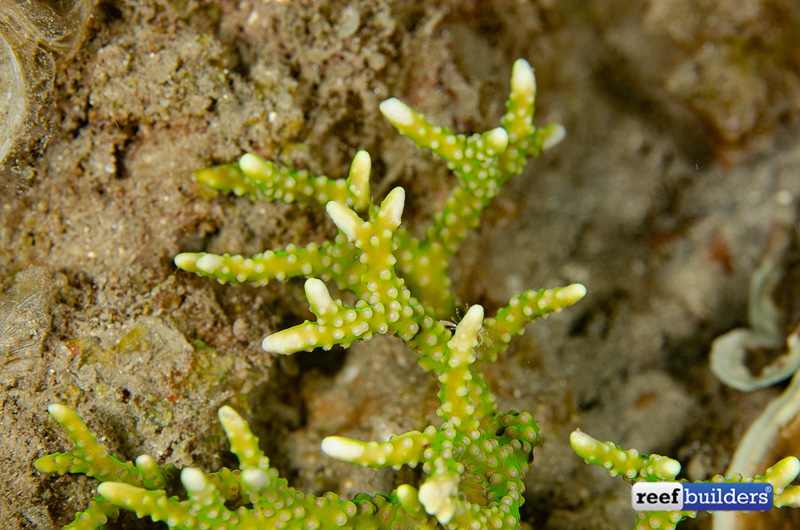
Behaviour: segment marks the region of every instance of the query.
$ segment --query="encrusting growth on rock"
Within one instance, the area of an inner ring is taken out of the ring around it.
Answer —
[[[379,206],[373,205],[369,184],[370,156],[361,150],[354,158],[347,180],[336,180],[286,168],[249,154],[237,162],[198,171],[196,180],[212,189],[325,209],[339,231],[334,241],[299,248],[294,245],[249,257],[195,253],[178,254],[174,263],[182,269],[227,282],[261,284],[303,276],[308,304],[315,319],[264,337],[261,347],[268,352],[287,355],[303,350],[328,349],[383,334],[396,336],[416,352],[419,365],[439,379],[439,424],[397,435],[382,443],[332,436],[323,439],[322,450],[332,458],[372,468],[419,466],[425,476],[419,485],[401,484],[390,494],[360,495],[344,501],[332,493],[316,496],[295,490],[269,463],[245,421],[230,407],[221,407],[219,417],[240,469],[205,473],[195,468],[182,469],[179,478],[186,492],[185,501],[164,491],[177,471],[172,465],[160,467],[149,457],[139,457],[135,463],[119,461],[99,445],[78,416],[62,405],[51,405],[50,412],[76,447],[67,453],[43,457],[35,463],[40,472],[82,473],[100,480],[99,497],[67,527],[73,529],[96,529],[123,507],[177,529],[334,528],[466,528],[471,530],[519,528],[525,476],[542,439],[537,421],[528,412],[498,412],[483,370],[527,324],[579,301],[587,292],[583,285],[524,291],[489,318],[480,305],[473,305],[453,330],[442,321],[454,316],[456,304],[447,273],[448,262],[507,179],[521,172],[528,158],[556,145],[565,135],[562,125],[532,126],[536,86],[531,66],[522,58],[514,63],[510,95],[500,127],[467,137],[428,123],[423,117],[395,98],[382,102],[379,109],[400,133],[444,159],[456,178],[456,186],[420,240],[401,226],[406,192],[393,188]],[[674,460],[618,450],[576,431],[572,443],[580,455],[630,479],[672,480],[679,470]],[[358,297],[353,306],[331,296],[325,282],[332,282]],[[777,484],[794,473],[788,463]],[[687,516],[666,514],[666,522]]]

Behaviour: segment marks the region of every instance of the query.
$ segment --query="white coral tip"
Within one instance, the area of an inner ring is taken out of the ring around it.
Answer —
[[[200,254],[196,253],[187,253],[189,252],[176,255],[173,261],[178,268],[185,270],[194,271],[196,267],[196,263]]]
[[[457,334],[459,329],[463,329],[464,333],[475,334],[475,336],[482,325],[484,314],[484,308],[480,305],[477,304],[470,307],[466,314],[457,327]]]
[[[578,283],[574,283],[567,286],[560,290],[558,296],[560,299],[569,301],[570,303],[574,303],[578,301],[584,297],[587,293],[586,287],[582,284]]]
[[[502,127],[497,127],[489,132],[486,139],[488,147],[497,153],[504,151],[508,145],[509,139],[508,132]]]
[[[321,280],[314,278],[309,278],[305,283],[304,287],[306,296],[312,309],[318,316],[326,314],[330,312],[335,312],[336,306],[330,295],[326,286]]]
[[[142,489],[125,483],[117,482],[103,482],[97,486],[97,492],[108,501],[114,504],[119,504],[124,505],[131,501],[131,499],[140,496],[143,491]]]
[[[351,170],[350,174],[352,178],[353,175],[364,179],[368,179],[371,169],[371,158],[367,151],[359,150],[356,154],[351,164]]]
[[[416,488],[407,484],[402,484],[396,488],[396,494],[401,505],[412,511],[416,511],[422,509],[418,499],[418,492]]]
[[[796,457],[790,456],[783,459],[767,470],[767,474],[775,473],[780,483],[787,485],[794,480],[800,472],[800,460]]]
[[[218,410],[218,417],[224,429],[228,432],[242,428],[244,425],[244,421],[241,417],[232,407],[225,405]]]
[[[203,472],[197,468],[187,467],[182,470],[180,478],[183,485],[187,492],[191,493],[194,492],[200,492],[204,490],[208,483]]]
[[[457,486],[457,477],[450,474],[438,475],[430,478],[423,483],[419,490],[418,498],[428,514],[434,516],[443,525],[449,523],[455,513],[456,507],[453,496],[455,494]]]
[[[135,459],[135,465],[140,469],[153,469],[157,467],[155,460],[149,455],[144,454],[139,456]]]
[[[579,429],[577,429],[570,434],[570,443],[572,447],[578,455],[586,459],[590,456],[591,452],[595,451],[602,443]]]
[[[411,127],[414,123],[415,119],[413,111],[403,102],[396,98],[390,98],[380,103],[379,109],[384,116],[394,125],[398,127]]]
[[[302,339],[301,335],[291,328],[270,335],[264,338],[261,345],[264,351],[271,353],[286,355],[298,352],[306,348],[307,346]]]
[[[351,209],[335,201],[329,201],[326,205],[326,211],[334,223],[346,236],[349,240],[354,241],[358,235],[356,233],[358,228],[363,222]]]
[[[350,192],[354,198],[354,205],[356,210],[361,210],[366,209],[369,204],[370,197],[369,180],[371,169],[371,160],[370,156],[367,152],[362,150],[357,152],[352,162],[348,182]]]
[[[566,135],[566,130],[564,126],[560,124],[552,124],[548,129],[542,141],[542,149],[546,151],[550,149],[562,141]]]
[[[70,409],[63,405],[59,404],[50,404],[47,409],[49,413],[54,419],[60,423],[62,423],[70,417],[74,415]]]
[[[535,75],[531,66],[525,59],[518,59],[513,63],[511,85],[513,92],[529,93],[535,95],[536,89]]]
[[[257,156],[249,153],[242,155],[239,161],[239,167],[241,171],[247,175],[259,174],[263,169],[265,165],[265,162]]]
[[[400,187],[394,187],[381,204],[379,215],[386,223],[388,228],[392,230],[396,229],[400,224],[404,207],[405,195],[404,189]]]
[[[321,445],[322,451],[329,456],[338,460],[349,462],[357,462],[364,452],[364,446],[357,441],[342,437],[336,436],[328,436],[322,440]]]
[[[657,476],[669,480],[673,480],[681,472],[681,466],[678,461],[670,458],[664,458],[664,459],[656,463],[654,467],[654,471]]]

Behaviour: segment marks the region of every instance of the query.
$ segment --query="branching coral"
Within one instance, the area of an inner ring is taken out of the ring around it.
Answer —
[[[174,259],[177,267],[225,282],[253,282],[260,284],[305,276],[305,294],[315,319],[265,337],[262,348],[277,355],[343,346],[381,334],[397,336],[417,353],[419,365],[439,379],[439,424],[397,435],[384,442],[367,442],[335,436],[324,438],[321,449],[332,458],[374,468],[420,466],[425,477],[418,487],[404,483],[389,494],[358,495],[350,502],[329,493],[319,497],[294,490],[270,465],[245,421],[227,406],[218,413],[240,468],[207,474],[193,467],[179,472],[187,498],[169,497],[164,489],[175,468],[158,466],[149,456],[125,463],[109,455],[75,414],[61,405],[50,406],[50,414],[64,427],[75,448],[71,452],[43,457],[35,463],[40,472],[78,472],[99,479],[98,498],[69,528],[94,530],[123,507],[180,529],[305,528],[444,528],[494,529],[519,528],[525,476],[541,438],[537,421],[527,412],[498,413],[483,370],[529,322],[579,301],[587,292],[582,285],[526,292],[512,298],[494,317],[485,318],[483,307],[474,304],[453,330],[441,320],[453,317],[455,305],[446,266],[485,208],[509,177],[521,172],[526,160],[557,144],[565,134],[560,124],[534,128],[535,77],[527,62],[518,59],[513,68],[510,95],[501,127],[473,136],[459,135],[431,124],[400,101],[392,98],[380,104],[381,113],[405,136],[444,159],[457,178],[457,185],[421,240],[401,226],[406,192],[397,187],[377,206],[372,204],[369,183],[371,160],[365,151],[355,155],[347,180],[334,180],[283,167],[245,154],[239,162],[199,171],[197,181],[213,189],[326,209],[339,232],[334,241],[300,248],[294,246],[249,257],[184,252]],[[642,457],[576,432],[571,441],[579,455],[631,480],[673,480],[681,468],[676,461],[658,456]],[[758,480],[775,480],[776,493],[794,479],[800,467],[796,459],[784,461]],[[653,513],[638,520],[642,528],[669,527],[692,514]],[[326,280],[358,296],[353,306],[331,296]],[[788,487],[775,502],[796,505],[798,493]]]
[[[670,458],[655,454],[647,456],[641,455],[634,449],[624,450],[611,442],[601,442],[576,429],[571,435],[570,442],[574,450],[589,463],[598,465],[606,469],[612,477],[619,475],[632,484],[639,481],[654,482],[674,482],[681,469],[680,463]],[[715,476],[709,481],[698,482],[770,482],[774,489],[774,507],[800,507],[800,486],[790,486],[800,472],[800,460],[795,457],[787,457],[777,463],[760,476],[748,477],[736,474],[727,479],[720,475]],[[638,530],[672,530],[682,520],[696,517],[698,512],[688,511],[652,511],[639,513],[634,528]]]
[[[136,464],[119,462],[98,445],[78,417],[62,406],[51,407],[51,413],[64,427],[76,447],[73,452],[41,458],[36,465],[43,472],[81,472],[104,481],[97,489],[102,498],[77,518],[72,528],[96,528],[120,506],[165,522],[172,528],[329,527],[424,527],[517,528],[525,474],[541,439],[538,424],[529,413],[498,413],[483,372],[483,364],[494,361],[510,340],[523,332],[526,323],[578,301],[586,292],[581,284],[517,295],[492,318],[485,318],[482,306],[472,306],[453,331],[439,319],[453,317],[455,305],[446,264],[507,178],[521,171],[527,159],[556,144],[565,135],[561,125],[532,126],[536,81],[528,63],[521,59],[514,64],[510,96],[501,127],[468,137],[432,125],[396,98],[381,103],[380,110],[401,133],[445,159],[459,181],[442,211],[437,213],[423,240],[417,239],[400,226],[405,199],[404,189],[394,188],[378,207],[372,205],[369,186],[370,158],[364,151],[356,154],[347,180],[341,181],[284,168],[247,154],[238,163],[202,170],[197,181],[215,189],[305,205],[323,206],[340,231],[334,242],[268,252],[249,258],[198,253],[182,253],[174,259],[179,267],[224,281],[265,283],[306,275],[305,293],[316,320],[265,337],[261,346],[270,353],[285,354],[368,340],[376,333],[396,335],[416,351],[420,366],[438,377],[441,425],[399,435],[379,444],[332,436],[323,440],[322,451],[335,458],[369,467],[420,465],[426,477],[420,486],[402,485],[389,495],[359,496],[351,502],[338,500],[333,494],[317,497],[295,491],[270,467],[244,421],[228,406],[218,414],[240,463],[240,471],[206,475],[194,468],[183,469],[180,476],[189,499],[167,498],[162,471],[140,456]],[[353,307],[332,298],[324,282],[330,280],[359,297]],[[239,496],[248,503],[235,511],[227,509],[225,502]],[[154,478],[147,481],[139,459]]]

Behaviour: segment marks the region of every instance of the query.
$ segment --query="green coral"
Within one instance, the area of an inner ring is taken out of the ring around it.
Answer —
[[[48,412],[65,430],[75,449],[69,452],[53,454],[37,459],[35,466],[42,473],[81,473],[104,482],[109,481],[134,487],[143,487],[149,489],[165,488],[166,476],[175,468],[170,465],[160,468],[151,457],[144,455],[137,458],[136,462],[123,462],[113,456],[102,446],[97,443],[96,437],[73,411],[60,404],[53,404],[48,407]],[[86,511],[77,514],[74,522],[64,528],[72,530],[85,530],[97,528],[106,522],[109,517],[117,517],[119,509],[104,498],[94,499]]]
[[[375,333],[397,335],[417,353],[420,365],[438,377],[441,425],[399,435],[383,443],[358,441],[334,436],[323,439],[322,450],[334,458],[370,467],[420,466],[427,478],[418,486],[402,485],[389,495],[359,496],[350,503],[329,495],[318,497],[294,491],[270,466],[243,420],[230,407],[220,409],[220,418],[240,465],[222,492],[219,480],[189,467],[180,474],[189,499],[168,498],[162,482],[145,482],[135,464],[118,462],[133,479],[118,481],[90,466],[93,452],[107,453],[95,443],[87,453],[83,436],[75,438],[73,424],[81,421],[72,413],[70,424],[59,419],[77,448],[69,454],[41,459],[36,464],[44,472],[84,472],[104,482],[98,487],[100,505],[127,508],[177,528],[198,528],[212,524],[223,528],[272,527],[381,527],[516,528],[519,524],[525,473],[541,440],[538,424],[529,413],[498,413],[483,372],[483,364],[495,360],[513,336],[523,333],[525,324],[578,301],[586,292],[582,285],[521,293],[493,318],[485,318],[482,306],[472,306],[454,330],[439,319],[453,317],[455,305],[446,264],[507,178],[521,171],[526,159],[557,143],[565,134],[560,124],[536,129],[532,124],[535,90],[533,71],[525,60],[515,62],[504,125],[477,136],[458,135],[430,124],[396,98],[381,103],[381,111],[399,131],[446,160],[459,181],[441,212],[437,213],[423,240],[410,235],[401,225],[406,192],[395,187],[377,208],[372,204],[369,186],[370,158],[366,152],[357,153],[346,181],[283,168],[248,154],[237,163],[199,171],[197,180],[214,189],[325,208],[340,232],[334,242],[268,252],[249,258],[198,253],[182,253],[174,259],[179,267],[224,281],[264,283],[306,275],[305,291],[314,319],[266,337],[261,344],[266,351],[281,354],[350,344],[355,340],[369,340]],[[324,282],[330,280],[359,297],[353,306],[332,298]],[[50,466],[53,458],[89,462],[79,467]],[[247,505],[232,511],[224,504],[233,497],[243,498]],[[78,517],[98,513],[94,506]],[[103,520],[96,516],[86,528]]]
[[[411,235],[402,227],[397,227],[391,241],[398,251],[391,256],[407,287],[427,313],[436,318],[450,318],[456,310],[447,270],[448,260],[454,255],[469,230],[477,226],[481,213],[507,180],[522,171],[526,160],[557,144],[565,135],[562,125],[552,124],[537,129],[532,123],[536,87],[533,71],[525,60],[518,60],[513,67],[510,97],[506,104],[507,111],[501,120],[502,126],[481,134],[470,135],[456,134],[429,123],[420,115],[395,98],[381,102],[380,111],[400,132],[411,139],[420,147],[428,148],[445,160],[457,179],[457,184],[421,240]],[[244,155],[237,164],[227,164],[200,171],[196,176],[199,182],[215,189],[253,197],[327,208],[332,204],[350,207],[358,214],[374,215],[375,208],[370,199],[369,183],[370,159],[367,153],[359,152],[354,159],[348,180],[335,180],[285,168],[251,154]],[[365,269],[357,245],[340,234],[335,241],[298,249],[291,245],[281,251],[268,251],[249,258],[198,253],[182,253],[174,260],[181,269],[213,277],[221,281],[266,283],[272,279],[282,280],[299,276],[334,280],[340,288],[353,291],[363,299],[370,283],[360,281]]]
[[[467,137],[433,125],[397,99],[384,100],[379,109],[398,131],[445,160],[458,182],[422,239],[412,236],[401,224],[406,192],[397,187],[377,206],[373,205],[369,184],[371,161],[366,152],[356,154],[347,180],[335,180],[279,166],[247,154],[237,163],[205,169],[196,174],[199,182],[215,190],[324,208],[340,232],[332,242],[298,248],[294,245],[250,257],[185,252],[175,257],[177,267],[225,282],[253,282],[260,284],[306,276],[305,294],[315,319],[265,337],[262,349],[278,354],[343,346],[381,334],[397,336],[416,352],[419,365],[439,379],[439,424],[394,436],[383,443],[332,436],[323,439],[322,450],[332,458],[374,468],[420,466],[425,477],[418,487],[404,483],[389,494],[359,495],[349,502],[329,493],[319,497],[294,490],[270,465],[246,423],[230,406],[219,409],[219,417],[240,467],[207,474],[193,467],[179,472],[186,499],[166,494],[166,486],[178,471],[172,466],[159,467],[149,456],[125,463],[107,454],[77,415],[59,404],[48,409],[76,447],[71,452],[43,457],[35,463],[40,472],[82,473],[100,480],[99,496],[68,528],[97,529],[121,507],[179,529],[304,528],[444,528],[499,529],[519,527],[525,475],[542,440],[536,420],[527,412],[498,413],[483,370],[529,322],[579,301],[587,292],[581,284],[546,290],[530,290],[514,297],[494,317],[486,318],[482,307],[474,304],[454,329],[443,321],[454,316],[456,304],[446,267],[470,229],[477,225],[482,211],[510,176],[520,173],[527,159],[557,144],[565,134],[560,124],[534,128],[535,77],[527,62],[519,59],[513,67],[510,95],[501,127]],[[630,480],[673,480],[681,468],[676,461],[656,455],[648,457],[599,442],[578,431],[572,437],[573,447],[582,457]],[[797,460],[782,462],[758,480],[773,480],[783,505],[797,504],[796,487],[786,487],[800,469]],[[643,527],[670,527],[691,514],[649,512]],[[325,281],[357,295],[353,305],[331,296]]]
[[[651,482],[675,482],[681,469],[680,463],[673,459],[655,454],[647,456],[641,455],[634,449],[624,450],[612,442],[602,442],[576,429],[570,436],[570,442],[575,452],[589,463],[604,467],[612,477],[619,475],[631,484],[642,481]],[[773,507],[800,507],[800,486],[790,485],[800,472],[800,460],[795,457],[788,457],[781,460],[761,475],[753,477],[744,477],[739,473],[727,479],[720,475],[715,476],[709,481],[698,482],[769,482],[774,489]],[[634,527],[638,530],[672,530],[681,520],[696,517],[697,511],[650,511],[639,513]]]

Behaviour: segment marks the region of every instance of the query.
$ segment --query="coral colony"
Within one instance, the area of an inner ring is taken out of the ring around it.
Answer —
[[[525,475],[542,440],[536,420],[528,412],[498,412],[483,370],[529,322],[577,302],[587,291],[581,284],[520,293],[491,318],[480,305],[471,306],[454,330],[442,321],[456,314],[446,267],[470,229],[477,227],[481,213],[508,178],[521,172],[527,159],[555,146],[565,135],[562,125],[532,126],[536,81],[530,65],[522,58],[514,63],[507,109],[499,127],[470,137],[429,124],[423,117],[395,98],[382,102],[379,109],[399,132],[445,160],[458,183],[421,240],[401,226],[405,197],[403,188],[394,188],[378,207],[372,203],[369,181],[371,162],[366,151],[356,154],[347,180],[334,180],[282,167],[247,153],[237,163],[200,170],[197,181],[213,189],[315,207],[323,207],[340,231],[333,242],[266,252],[252,257],[183,252],[174,259],[179,268],[226,282],[266,282],[306,276],[305,294],[315,319],[265,337],[261,345],[268,353],[287,354],[369,340],[375,334],[395,335],[416,352],[419,366],[435,375],[440,383],[439,425],[399,434],[382,443],[331,436],[322,441],[322,451],[332,458],[374,468],[420,466],[425,476],[420,485],[402,484],[389,494],[359,495],[348,501],[328,492],[320,497],[294,490],[271,466],[245,421],[230,406],[221,407],[218,415],[240,468],[209,473],[190,467],[179,471],[186,500],[165,493],[167,480],[178,472],[172,465],[160,466],[147,455],[126,463],[108,454],[76,414],[63,405],[51,405],[48,410],[76,447],[70,452],[45,456],[35,462],[43,473],[82,473],[99,480],[98,495],[67,529],[96,529],[123,508],[178,529],[333,528],[425,528],[508,529],[519,527]],[[625,451],[576,431],[570,441],[580,457],[633,481],[673,481],[680,469],[678,462],[658,455],[640,456],[635,450]],[[764,480],[774,484],[776,506],[799,504],[798,487],[786,487],[800,471],[799,460],[789,457],[755,479],[736,477],[729,481]],[[670,528],[695,512],[641,512],[636,528]],[[359,300],[352,306],[332,297],[325,282],[334,282],[341,290],[353,292]],[[238,508],[228,507],[238,498]]]

